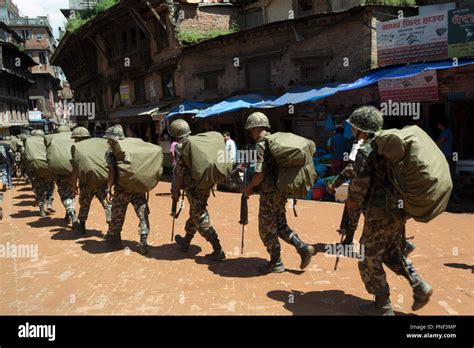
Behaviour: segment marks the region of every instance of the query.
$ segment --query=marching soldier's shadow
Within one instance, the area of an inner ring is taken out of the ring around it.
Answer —
[[[267,275],[258,271],[257,267],[265,264],[268,261],[262,258],[254,257],[243,258],[243,257],[228,259],[222,262],[217,261],[212,261],[207,259],[203,256],[199,256],[195,258],[195,262],[199,264],[207,265],[209,270],[215,274],[224,277],[243,278],[247,278],[263,276]]]
[[[81,234],[71,228],[56,228],[49,231],[54,232],[56,233],[51,236],[52,241],[53,240],[73,240],[93,237],[97,237],[102,238],[103,236],[102,232],[98,230],[92,230],[88,229],[86,234],[84,235]]]
[[[37,221],[29,222],[26,224],[33,228],[56,227],[59,226],[63,227],[67,227],[68,226],[65,222],[63,218],[52,218],[48,216],[43,218],[39,218]]]
[[[294,315],[360,315],[357,310],[358,305],[369,302],[368,301],[353,295],[347,294],[340,290],[333,290],[313,291],[304,293],[296,290],[289,291],[279,290],[274,290],[267,293],[268,297],[277,301],[282,302],[284,308],[291,312]],[[395,311],[395,315],[414,315],[400,312]]]
[[[133,253],[136,246],[136,243],[131,241],[126,240],[122,240],[123,249],[111,249],[106,245],[105,240],[87,239],[75,242],[81,245],[81,249],[92,254],[100,254],[116,252],[127,253],[127,250],[131,250],[129,251]],[[86,235],[85,237],[87,237],[87,233]]]
[[[26,194],[22,194],[13,198],[17,200],[24,199],[35,199],[35,195],[31,194],[32,195]]]
[[[14,206],[24,206],[22,207],[29,206],[34,207],[35,205],[35,201],[33,200],[22,200],[19,202],[14,204]]]
[[[197,254],[203,250],[199,246],[191,244],[187,252],[182,252],[176,243],[170,243],[157,246],[153,246],[149,245],[149,252],[143,256],[150,258],[153,258],[158,260],[175,261],[186,259],[195,259]]]
[[[12,217],[10,218],[15,218],[20,219],[34,217],[40,218],[40,214],[39,210],[35,210],[22,210],[17,212],[17,213],[9,215]]]

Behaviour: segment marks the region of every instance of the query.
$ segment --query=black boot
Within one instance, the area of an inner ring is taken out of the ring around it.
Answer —
[[[68,212],[67,213],[67,210],[64,218],[64,222],[67,224],[69,224],[70,220],[70,216]]]
[[[185,237],[179,236],[181,235],[176,235],[175,238],[176,243],[179,245],[181,251],[186,252],[189,250],[190,244],[193,237],[194,236],[190,234],[186,234]]]
[[[111,249],[116,250],[123,249],[122,241],[121,240],[121,236],[118,234],[113,234],[107,233],[105,237],[105,239],[107,246]]]
[[[147,254],[149,250],[148,249],[147,239],[148,235],[146,234],[141,234],[140,237],[140,242],[138,246],[138,252],[143,255]]]
[[[433,289],[430,284],[423,280],[420,276],[416,275],[417,280],[416,284],[412,284],[414,302],[412,305],[412,310],[417,311],[423,307],[429,302],[430,298],[433,293]]]
[[[44,205],[40,205],[39,207],[40,211],[40,216],[42,217],[46,217],[46,211]]]
[[[376,296],[374,302],[367,304],[363,304],[358,307],[359,313],[370,316],[393,316],[394,314],[391,304],[389,294],[384,296]]]
[[[290,238],[290,240],[292,245],[296,247],[297,251],[301,258],[300,270],[305,268],[310,264],[312,256],[314,255],[314,248],[310,245],[307,244],[302,241],[296,233]]]
[[[86,233],[86,225],[85,227],[86,222],[84,221],[78,222],[80,221],[75,221],[77,222],[73,223],[73,229],[83,235],[87,234]]]
[[[258,271],[261,273],[267,274],[272,273],[281,273],[285,271],[285,268],[283,264],[279,255],[276,255],[272,256],[270,261],[263,265],[258,267]]]
[[[410,261],[404,257],[403,257],[402,261],[403,265],[403,269],[401,274],[408,280],[413,290],[413,296],[414,302],[412,305],[412,310],[415,311],[420,309],[428,303],[433,292],[433,289],[430,284],[423,280],[417,273]]]
[[[214,232],[208,241],[210,242],[213,248],[213,252],[205,255],[206,258],[213,261],[221,261],[225,260],[226,257],[219,240],[217,234]]]

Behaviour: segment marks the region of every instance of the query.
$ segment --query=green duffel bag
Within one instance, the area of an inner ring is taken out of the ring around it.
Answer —
[[[138,138],[126,138],[122,140],[113,141],[111,148],[117,162],[118,178],[119,176],[118,184],[122,187],[130,191],[140,193],[145,193],[151,191],[158,183],[163,171],[163,152],[160,146],[146,142]]]
[[[316,146],[314,142],[310,140],[292,133],[278,132],[269,135],[265,137],[269,151],[276,161],[278,169],[277,184],[278,190],[289,197],[296,198],[304,198],[309,190],[311,191],[316,180],[317,176],[313,163],[313,156],[316,151]]]
[[[105,154],[109,147],[106,139],[100,138],[90,138],[76,143],[71,147],[72,165],[74,174],[78,177],[81,184],[85,184],[92,189],[106,185],[108,176],[108,171],[105,158]]]
[[[385,130],[377,133],[375,139],[378,149],[378,153],[386,158],[389,163],[389,176],[392,183],[403,200],[403,208],[405,212],[419,222],[429,222],[446,209],[453,186],[448,163],[444,155],[436,144],[427,133],[417,126],[407,126],[400,130],[396,129]]]
[[[190,136],[183,142],[181,154],[186,165],[190,169],[192,179],[197,182],[198,189],[209,189],[218,184],[223,183],[230,174],[232,170],[233,165],[231,161],[226,160],[226,151],[225,142],[223,136],[217,132],[212,131]]]
[[[72,133],[68,132],[54,134],[50,139],[49,146],[46,146],[47,150],[47,156],[48,166],[51,173],[58,175],[66,175],[71,174],[73,170],[72,165],[72,160],[71,149],[75,142],[73,138],[71,138],[71,134]]]
[[[42,177],[46,177],[50,176],[50,174],[46,155],[46,148],[43,137],[39,136],[33,136],[25,139],[24,154],[24,159],[27,169],[33,173],[37,176]]]

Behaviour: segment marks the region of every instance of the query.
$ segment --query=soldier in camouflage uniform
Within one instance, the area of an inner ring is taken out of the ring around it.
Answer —
[[[341,222],[340,229],[338,230],[339,234],[344,235],[345,237],[341,244],[345,245],[352,244],[355,232],[356,231],[362,210],[360,207],[349,210],[346,205],[345,205]],[[330,193],[334,193],[335,189],[354,177],[354,163],[358,150],[362,144],[362,140],[358,140],[353,144],[349,158],[349,162],[345,167],[342,172],[338,174],[332,183],[328,185],[328,190]],[[405,250],[407,255],[413,251],[417,247],[413,242],[406,240]],[[377,132],[382,130],[382,123],[379,128],[375,130]]]
[[[40,216],[45,218],[46,214],[45,205],[48,201],[49,196],[48,194],[48,190],[51,184],[52,178],[51,176],[43,177],[36,175],[36,173],[29,170],[28,175],[31,181],[33,191],[35,195],[36,204],[37,204],[40,210]],[[44,132],[41,130],[36,130],[32,132],[32,136],[37,136],[44,137]]]
[[[109,172],[108,186],[106,191],[108,203],[112,202],[111,221],[109,225],[109,229],[105,237],[106,242],[109,247],[113,249],[119,249],[123,248],[121,240],[121,232],[125,218],[128,204],[132,204],[139,219],[139,228],[140,242],[137,251],[142,254],[146,254],[148,250],[147,240],[150,228],[148,215],[149,211],[146,195],[147,194],[132,192],[120,186],[118,182],[117,162],[110,148],[105,154]],[[109,140],[109,144],[117,140],[125,139],[122,127],[119,125],[108,128],[104,137]],[[113,199],[111,192],[114,186]]]
[[[178,140],[178,144],[175,150],[177,160],[175,169],[176,177],[173,194],[173,199],[179,200],[181,190],[183,187],[190,206],[189,217],[185,225],[185,231],[186,233],[184,237],[177,235],[175,240],[183,252],[187,251],[194,236],[197,230],[213,247],[213,252],[204,256],[211,261],[223,261],[226,257],[221,245],[217,234],[210,221],[209,214],[207,210],[207,201],[210,195],[211,189],[197,189],[197,182],[192,179],[190,170],[187,166],[181,154],[183,143],[187,142],[187,137],[192,133],[187,122],[181,119],[171,122],[170,129],[171,136]]]
[[[100,186],[96,188],[89,187],[87,182],[84,182],[79,179],[79,201],[80,207],[77,219],[78,220],[73,226],[74,229],[84,235],[86,234],[86,223],[92,200],[95,196],[99,200],[105,211],[107,225],[110,224],[111,218],[111,209],[112,205],[107,202],[106,193],[107,185]],[[91,137],[90,133],[85,127],[77,127],[72,133],[71,137],[74,138],[76,143]],[[72,182],[72,190],[77,193],[77,178],[73,173]]]
[[[71,175],[60,175],[58,174],[53,177],[58,187],[58,192],[62,203],[66,211],[64,219],[67,224],[70,220],[74,226],[77,223],[76,213],[74,203],[75,193],[71,187]],[[58,133],[71,133],[71,129],[65,125],[61,125],[58,129]]]
[[[308,266],[314,253],[314,248],[302,241],[296,233],[287,224],[285,207],[288,197],[277,190],[276,184],[278,168],[275,159],[271,155],[268,149],[265,137],[269,135],[270,124],[266,115],[259,112],[254,112],[248,118],[246,122],[246,129],[250,131],[252,138],[256,141],[257,159],[255,174],[250,183],[244,190],[244,194],[248,197],[253,194],[253,189],[259,185],[261,188],[259,214],[259,234],[262,241],[271,257],[270,261],[258,269],[263,273],[279,273],[284,272],[284,266],[281,260],[281,255],[279,237],[288,243],[294,246],[301,258],[300,268],[303,269]]]
[[[373,107],[361,107],[353,112],[349,120],[353,128],[353,134],[358,140],[363,139],[363,143],[358,151],[354,165],[354,176],[349,187],[349,193],[346,204],[349,211],[362,208],[365,218],[363,232],[360,242],[365,248],[365,258],[359,262],[359,272],[369,294],[376,295],[373,303],[361,305],[358,310],[363,314],[370,315],[393,315],[390,299],[390,291],[383,265],[384,264],[398,275],[404,276],[409,282],[413,290],[414,303],[411,310],[418,310],[428,302],[432,292],[432,287],[417,274],[411,262],[406,258],[405,243],[405,224],[408,217],[403,210],[398,207],[399,196],[389,179],[386,159],[377,153],[377,144],[373,141],[375,132],[382,128],[383,120],[381,112]]]

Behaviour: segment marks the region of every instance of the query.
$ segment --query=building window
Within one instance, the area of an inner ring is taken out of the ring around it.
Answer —
[[[41,41],[43,37],[42,34],[43,33],[37,33],[36,36],[37,41]]]
[[[128,51],[129,47],[128,39],[126,30],[125,32],[124,30],[122,33],[122,50],[124,53]]]
[[[175,97],[175,91],[173,75],[173,71],[167,71],[162,73],[161,77],[162,85],[163,96],[164,98],[168,98]]]
[[[270,62],[253,62],[246,65],[246,74],[247,88],[251,90],[255,90],[268,89],[270,86]]]
[[[133,48],[136,48],[137,44],[137,31],[135,27],[132,27],[130,30],[131,44]]]
[[[256,10],[258,11],[245,12],[243,20],[245,24],[245,28],[250,28],[262,25],[264,24],[263,15],[262,11],[260,10]]]
[[[305,82],[311,82],[315,83],[320,81],[322,80],[321,75],[321,63],[316,61],[306,61],[301,64],[300,71],[300,79]]]
[[[141,79],[134,81],[134,82],[135,102],[141,104],[145,103],[145,91],[144,80],[142,77]]]
[[[204,90],[208,91],[217,90],[218,88],[218,74],[214,73],[210,73],[203,76],[204,86]]]
[[[48,64],[47,56],[46,52],[39,52],[39,56],[40,64],[44,64],[44,65]]]
[[[312,14],[313,10],[313,1],[311,0],[298,0],[298,12],[300,16]]]
[[[155,29],[157,34],[157,45],[159,50],[169,47],[169,39],[167,30],[159,23],[157,21]]]

